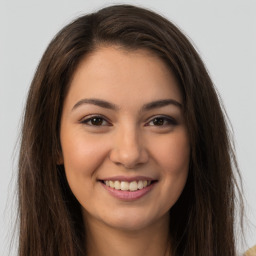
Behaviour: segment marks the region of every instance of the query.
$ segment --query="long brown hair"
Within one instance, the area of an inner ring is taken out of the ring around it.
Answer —
[[[118,45],[132,51],[136,49],[147,49],[162,59],[174,73],[177,79],[184,98],[184,113],[188,128],[191,145],[191,155],[189,175],[185,188],[176,204],[170,210],[170,236],[172,240],[173,255],[206,256],[235,256],[234,215],[234,210],[236,195],[236,181],[234,177],[234,169],[238,172],[224,113],[220,104],[216,91],[204,65],[193,46],[178,28],[169,21],[161,16],[148,10],[128,5],[119,5],[105,8],[95,13],[80,17],[62,29],[50,43],[41,60],[36,72],[30,88],[25,111],[19,162],[19,207],[20,221],[19,256],[54,256],[58,255],[65,256],[86,255],[86,249],[84,243],[85,232],[79,204],[71,192],[66,180],[64,167],[58,164],[58,158],[61,152],[59,133],[60,119],[63,102],[69,86],[70,81],[81,59],[102,45]]]

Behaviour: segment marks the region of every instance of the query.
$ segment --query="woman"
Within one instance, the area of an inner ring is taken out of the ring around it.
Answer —
[[[143,255],[235,255],[234,216],[234,207],[236,184],[232,168],[236,169],[236,162],[223,113],[213,85],[201,60],[194,48],[178,28],[164,18],[150,11],[133,6],[124,5],[109,7],[79,18],[61,30],[50,44],[41,60],[30,89],[25,113],[19,164],[20,233],[19,255]]]

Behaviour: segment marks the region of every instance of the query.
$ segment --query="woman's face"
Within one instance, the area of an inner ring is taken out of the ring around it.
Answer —
[[[70,188],[82,207],[83,215],[87,223],[93,222],[124,230],[138,230],[164,220],[168,220],[168,212],[178,199],[183,189],[187,179],[190,153],[190,148],[187,130],[182,111],[182,96],[175,79],[162,60],[145,50],[128,51],[115,47],[102,47],[82,61],[74,74],[64,105],[61,120],[61,126],[60,137],[62,149],[62,156],[60,160],[64,165],[67,178]]]

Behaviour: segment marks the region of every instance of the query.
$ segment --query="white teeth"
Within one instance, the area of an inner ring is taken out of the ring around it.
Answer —
[[[137,182],[135,181],[134,181],[130,183],[129,186],[129,190],[132,191],[136,191],[138,188]]]
[[[120,182],[119,181],[115,181],[114,184],[114,188],[118,190],[122,189],[121,188]]]
[[[114,188],[114,182],[113,181],[109,181],[109,186],[112,188]]]
[[[137,187],[139,188],[137,189],[142,189],[143,187],[143,181],[139,181]]]
[[[121,190],[125,191],[129,189],[129,183],[124,181],[121,181]]]
[[[128,182],[126,181],[116,181],[106,180],[108,181],[104,181],[105,185],[109,187],[113,188],[117,190],[128,191],[134,191],[142,189],[148,186],[153,182],[145,180],[144,180]]]

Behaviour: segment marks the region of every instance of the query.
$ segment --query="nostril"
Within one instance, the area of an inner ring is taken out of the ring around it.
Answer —
[[[139,165],[146,163],[148,160],[148,155],[145,149],[135,149],[121,148],[117,149],[118,148],[111,150],[109,157],[111,161],[118,165],[123,165],[125,168],[130,169],[137,167]]]

